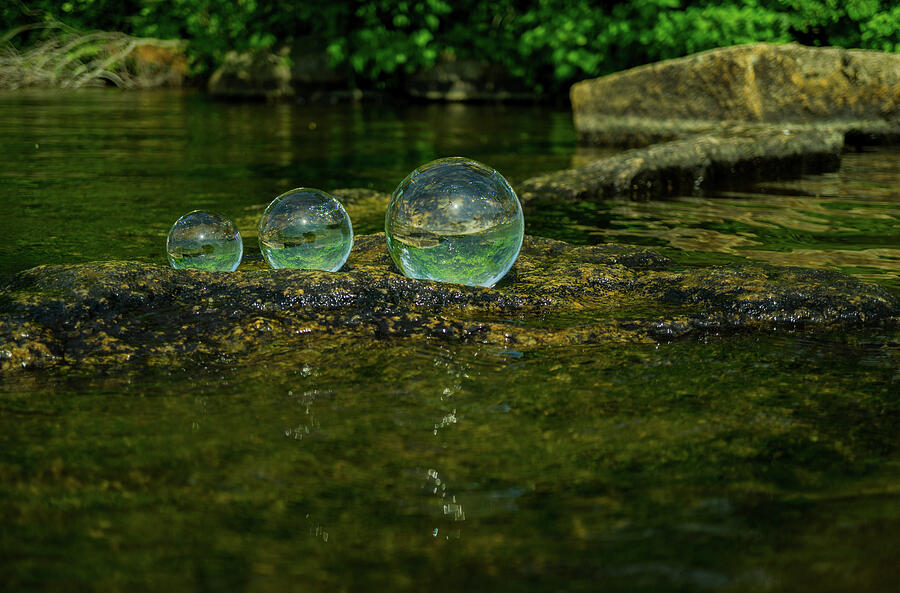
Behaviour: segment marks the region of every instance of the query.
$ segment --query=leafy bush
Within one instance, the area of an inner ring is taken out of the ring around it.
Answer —
[[[0,7],[0,28],[8,29],[52,15],[77,28],[119,30],[138,36],[187,39],[195,74],[209,73],[230,49],[278,48],[306,35],[321,40],[321,48],[348,77],[348,84],[389,88],[398,85],[406,74],[434,65],[440,59],[473,58],[501,63],[512,75],[539,90],[557,92],[576,80],[715,47],[759,41],[778,42],[798,41],[812,45],[831,45],[900,51],[900,7],[892,0],[617,0],[602,2],[587,0],[331,0],[327,3],[274,0],[31,0],[26,8],[20,1]]]

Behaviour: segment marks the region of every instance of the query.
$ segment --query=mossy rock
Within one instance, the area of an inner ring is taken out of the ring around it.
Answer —
[[[579,247],[556,241],[526,237],[522,253],[509,274],[493,290],[405,278],[394,269],[381,234],[358,237],[349,261],[339,273],[297,270],[254,270],[225,273],[175,270],[156,265],[131,262],[103,262],[75,265],[40,266],[17,274],[0,293],[0,364],[5,371],[58,364],[114,366],[134,363],[176,365],[188,363],[226,362],[238,356],[266,357],[284,347],[334,344],[366,338],[489,343],[522,350],[557,345],[609,342],[652,342],[726,332],[870,325],[895,322],[900,314],[900,299],[879,288],[835,272],[747,264],[724,267],[684,268],[651,250],[615,245]]]
[[[859,130],[896,135],[900,130],[900,55],[886,52],[757,43],[716,49],[646,65],[574,84],[570,93],[576,128],[581,142],[589,144],[644,145],[706,132],[720,122],[764,123],[780,126],[832,123],[842,125],[845,131]]]

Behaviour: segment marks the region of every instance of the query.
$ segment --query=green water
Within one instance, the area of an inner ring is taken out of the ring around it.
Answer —
[[[0,197],[4,210],[0,223],[0,277],[43,263],[70,263],[112,258],[165,263],[165,234],[179,216],[196,209],[219,213],[237,222],[246,246],[255,245],[256,225],[265,206],[286,190],[297,187],[336,188],[369,187],[390,193],[411,170],[437,157],[460,154],[491,164],[514,183],[538,172],[565,168],[571,163],[574,138],[570,113],[535,107],[436,105],[414,106],[298,106],[259,103],[239,105],[206,101],[200,94],[161,92],[125,93],[89,90],[74,92],[29,91],[0,93]],[[363,220],[353,219],[354,234],[383,232],[383,211]],[[245,249],[245,262],[260,258],[257,249]]]
[[[846,336],[766,335],[689,344],[630,347],[596,346],[528,353],[464,347],[359,344],[347,350],[286,351],[265,365],[154,372],[127,371],[106,377],[67,373],[18,374],[3,379],[0,442],[0,561],[7,590],[319,590],[652,591],[884,591],[900,577],[895,548],[900,519],[900,403],[900,334]]]
[[[375,341],[306,350],[276,349],[264,360],[228,358],[171,369],[124,368],[99,374],[71,368],[0,375],[0,591],[569,591],[890,592],[900,584],[900,330],[876,329],[830,334],[774,332],[651,345],[595,345],[522,352],[469,345]],[[0,95],[0,231],[0,277],[37,264],[116,258],[165,263],[165,233],[177,217],[199,207],[251,222],[274,196],[291,187],[371,187],[387,191],[421,162],[461,153],[494,166],[513,182],[578,161],[569,115],[543,108],[482,106],[322,107],[212,104],[195,94],[92,92],[70,94],[33,92]],[[525,209],[527,232],[579,242],[620,241],[652,245],[691,264],[749,259],[840,268],[898,290],[899,152],[885,148],[846,156],[839,172],[715,195],[645,203],[602,203]],[[250,248],[244,258],[261,260],[250,227],[238,223]],[[358,233],[377,232],[384,218],[353,223]]]
[[[851,150],[842,155],[840,170],[830,173],[804,176],[795,180],[761,183],[739,191],[713,191],[704,196],[689,196],[649,202],[627,202],[621,201],[587,202],[575,205],[542,205],[526,213],[529,229],[544,229],[567,241],[590,244],[608,242],[630,243],[651,246],[686,263],[711,264],[748,259],[776,264],[836,269],[882,285],[900,294],[900,146],[887,146]],[[594,151],[580,149],[574,159],[580,163],[594,156]]]

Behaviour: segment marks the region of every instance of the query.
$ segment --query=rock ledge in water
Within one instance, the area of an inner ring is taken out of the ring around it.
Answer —
[[[579,248],[554,240],[527,238],[521,255],[509,275],[493,290],[407,279],[393,269],[382,235],[359,236],[350,259],[341,273],[288,270],[240,271],[233,274],[175,270],[155,265],[127,262],[107,262],[62,266],[42,266],[19,273],[0,293],[0,366],[5,371],[58,364],[117,365],[132,363],[179,365],[187,362],[226,361],[250,355],[264,357],[284,348],[311,344],[323,348],[363,336],[487,343],[525,349],[556,345],[604,342],[647,342],[739,330],[841,326],[894,323],[900,315],[900,298],[840,273],[756,265],[683,269],[651,250],[611,245]]]
[[[707,132],[721,121],[763,123],[779,126],[819,124],[839,124],[845,132],[897,135],[900,131],[900,55],[885,52],[757,43],[712,50],[646,65],[574,84],[570,92],[576,129],[582,143],[590,144],[638,146]]]
[[[694,195],[711,186],[745,185],[757,181],[815,172],[836,170],[840,163],[840,153],[844,145],[844,134],[830,129],[783,129],[770,126],[730,125],[708,134],[631,150],[575,168],[528,179],[517,187],[520,198],[525,202],[536,200],[574,201],[623,197],[631,199],[648,199],[677,195]]]
[[[647,65],[574,84],[570,93],[576,130],[581,144],[624,147],[632,150],[578,168],[529,179],[518,187],[522,199],[604,199],[615,197],[650,199],[675,195],[696,195],[711,187],[733,187],[761,180],[837,170],[843,146],[900,142],[900,54],[871,51],[758,43],[717,49]]]

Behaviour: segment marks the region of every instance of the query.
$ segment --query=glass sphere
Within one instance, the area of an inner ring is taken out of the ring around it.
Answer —
[[[265,210],[259,223],[258,232],[259,245],[263,256],[272,268],[296,268],[322,270],[336,272],[345,264],[353,245],[353,233],[350,218],[341,204],[336,198],[321,190],[309,188],[297,188],[284,193],[274,199]]]
[[[520,251],[524,234],[524,220],[521,206],[515,193],[503,176],[488,166],[462,157],[453,157],[436,160],[421,166],[404,179],[393,193],[386,213],[385,228],[388,249],[397,267],[408,277],[476,286],[492,287],[509,271]]]
[[[184,269],[191,268],[209,271],[223,271],[232,272],[237,268],[241,261],[243,251],[241,235],[232,221],[218,214],[200,211],[192,211],[179,218],[170,229],[167,238],[167,255],[171,266],[176,269]]]

